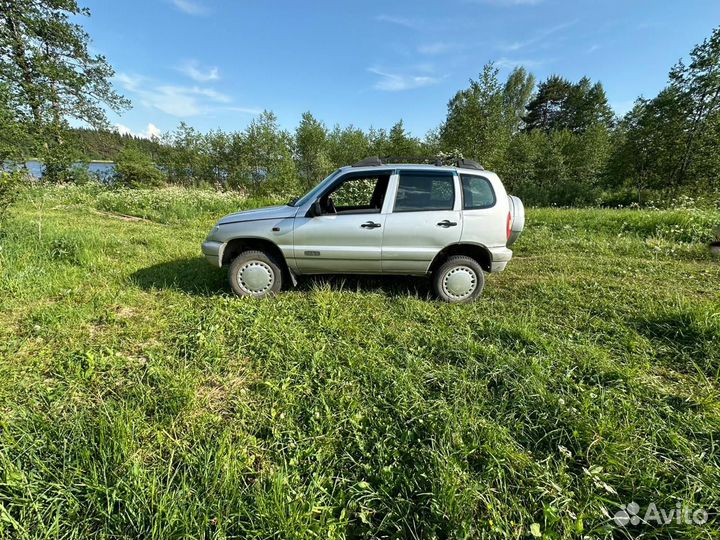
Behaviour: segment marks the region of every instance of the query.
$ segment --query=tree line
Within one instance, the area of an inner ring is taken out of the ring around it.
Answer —
[[[618,118],[610,107],[602,84],[587,77],[573,82],[557,74],[537,83],[534,76],[522,67],[514,69],[503,81],[492,62],[484,66],[479,76],[449,99],[446,120],[421,139],[408,133],[401,120],[388,129],[363,130],[353,126],[328,126],[306,111],[294,131],[282,130],[274,113],[265,110],[243,130],[200,132],[185,123],[154,141],[111,132],[104,112],[105,107],[120,112],[130,104],[115,92],[109,82],[113,72],[106,59],[88,52],[89,37],[76,21],[78,16],[90,14],[74,0],[0,0],[0,162],[21,162],[29,156],[40,158],[46,165],[47,181],[73,181],[76,173],[71,164],[84,159],[108,158],[117,162],[118,181],[131,185],[157,185],[168,182],[186,185],[212,185],[278,197],[301,193],[339,166],[350,164],[370,155],[432,158],[443,154],[474,159],[501,175],[510,190],[534,205],[624,204],[670,193],[689,192],[717,198],[720,186],[720,27],[690,52],[688,62],[680,61],[670,69],[667,86],[654,99],[640,98],[626,115]],[[71,117],[87,123],[93,129],[69,129]]]

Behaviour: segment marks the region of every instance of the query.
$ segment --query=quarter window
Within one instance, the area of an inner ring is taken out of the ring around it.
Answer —
[[[466,210],[490,208],[495,205],[496,199],[494,191],[490,182],[484,177],[472,175],[462,174],[461,179],[463,194],[463,208]]]
[[[453,210],[455,195],[453,174],[448,172],[441,172],[409,171],[400,173],[398,189],[394,208],[394,212],[408,212],[442,210]]]

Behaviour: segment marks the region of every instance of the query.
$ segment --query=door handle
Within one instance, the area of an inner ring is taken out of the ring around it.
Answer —
[[[368,221],[360,225],[363,228],[372,229],[381,227],[381,223],[377,223],[370,221]]]
[[[436,224],[438,226],[446,228],[457,226],[457,222],[453,222],[446,219]]]

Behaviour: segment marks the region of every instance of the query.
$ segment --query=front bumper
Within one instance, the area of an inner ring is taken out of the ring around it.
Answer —
[[[225,244],[221,242],[211,241],[206,241],[202,243],[202,252],[210,264],[217,267],[222,267],[222,260],[223,252]]]

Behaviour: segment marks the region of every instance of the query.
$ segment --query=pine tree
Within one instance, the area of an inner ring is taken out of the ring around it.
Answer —
[[[525,131],[541,130],[546,133],[559,128],[566,113],[564,108],[572,89],[571,83],[566,79],[557,75],[553,75],[539,84],[537,92],[530,102],[527,107],[527,113],[524,118]]]

